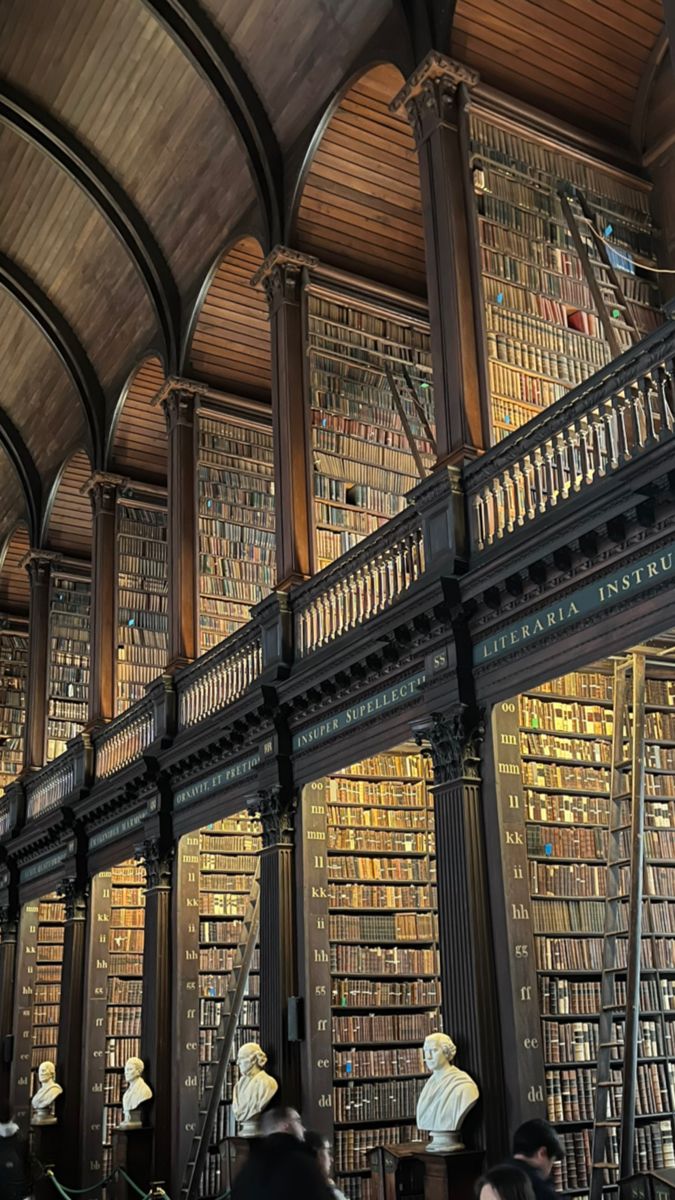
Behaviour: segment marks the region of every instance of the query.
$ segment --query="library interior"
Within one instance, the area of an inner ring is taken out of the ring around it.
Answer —
[[[471,1200],[480,1174],[509,1155],[513,1133],[525,1120],[548,1119],[563,1144],[552,1183],[573,1200],[668,1200],[675,1195],[675,113],[675,0],[105,0],[0,1],[0,640],[0,1096],[45,1172],[34,1183],[39,1200],[85,1193],[103,1200],[222,1200],[247,1161],[262,1108],[291,1106],[332,1145],[334,1181],[347,1200]],[[425,1130],[432,1045],[447,1074],[453,1046],[474,1092],[462,1127]]]

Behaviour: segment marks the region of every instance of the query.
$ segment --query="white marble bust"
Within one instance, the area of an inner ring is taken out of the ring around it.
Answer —
[[[140,1111],[140,1105],[152,1099],[153,1093],[143,1078],[144,1064],[142,1060],[136,1057],[131,1057],[126,1062],[124,1070],[127,1087],[122,1096],[122,1103],[124,1114],[124,1120],[119,1124],[118,1129],[134,1129],[142,1127],[142,1117]]]
[[[279,1083],[263,1070],[267,1062],[267,1055],[257,1043],[245,1043],[239,1050],[237,1060],[240,1077],[233,1090],[232,1107],[236,1120],[241,1127],[240,1134],[244,1137],[257,1137],[259,1116],[277,1092]]]
[[[427,1068],[432,1072],[419,1097],[417,1108],[417,1126],[432,1135],[426,1150],[440,1153],[464,1148],[458,1134],[464,1119],[479,1097],[478,1088],[470,1076],[453,1065],[456,1048],[451,1038],[445,1033],[429,1034],[424,1043],[424,1057]]]
[[[32,1098],[31,1103],[32,1109],[31,1124],[52,1124],[56,1122],[56,1118],[54,1114],[54,1104],[57,1098],[61,1095],[63,1090],[55,1078],[55,1067],[53,1063],[47,1060],[40,1064],[38,1071],[38,1078],[40,1086]]]

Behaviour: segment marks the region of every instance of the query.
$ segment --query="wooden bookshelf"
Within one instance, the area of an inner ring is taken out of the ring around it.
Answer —
[[[37,1073],[41,1062],[50,1061],[55,1064],[57,1059],[63,953],[65,908],[63,902],[54,894],[49,894],[27,904],[22,908],[19,936],[22,953],[17,972],[17,993],[20,998],[15,1022],[14,1101],[16,1114],[25,1129],[30,1121],[30,1101],[39,1086]]]
[[[167,603],[167,509],[158,504],[149,505],[117,503],[117,565],[118,569],[116,679],[116,706],[118,715],[143,696],[148,685],[162,673],[167,663],[168,628]]]
[[[433,432],[434,418],[429,332],[420,322],[406,323],[402,317],[378,315],[355,305],[308,294],[309,369],[317,562],[320,570],[405,508],[405,496],[420,480],[411,445],[393,399],[385,371],[388,366],[397,382],[401,401],[416,448],[427,472],[433,468],[435,455],[406,386],[402,370],[407,369],[416,394]]]
[[[88,579],[74,578],[53,570],[51,578],[50,605],[47,747],[47,762],[65,751],[68,740],[76,736],[87,722],[90,669],[90,629],[91,583]]]
[[[217,415],[210,409],[198,416],[199,586],[199,626],[200,652],[204,653],[243,625],[249,619],[250,609],[267,595],[276,582],[275,553],[274,471],[271,427],[267,424]]]
[[[609,242],[608,252],[637,328],[646,334],[660,323],[658,286],[648,268],[655,266],[655,238],[649,212],[648,195],[643,188],[572,156],[553,151],[471,115],[471,155],[479,236],[494,441],[499,441],[610,361],[611,355],[582,266],[561,207],[558,190],[562,183],[580,188],[597,216],[598,230]],[[605,296],[614,299],[606,283],[607,274],[589,234],[583,239]],[[613,322],[619,342],[624,349],[631,345],[622,321]]]
[[[216,1062],[216,1037],[222,1009],[230,981],[233,959],[242,937],[242,922],[261,844],[259,823],[243,812],[215,822],[201,830],[184,836],[179,844],[177,880],[179,907],[186,915],[183,925],[177,932],[178,958],[182,965],[178,986],[178,1025],[181,1044],[190,1046],[190,1052],[181,1056],[181,1068],[187,1086],[181,1091],[179,1125],[179,1161],[183,1172],[193,1137],[191,1127],[201,1106],[210,1066]],[[223,1165],[218,1143],[237,1132],[231,1108],[232,1090],[237,1079],[236,1058],[240,1046],[260,1038],[259,1005],[259,953],[256,949],[241,1010],[230,1065],[200,1187],[201,1197],[219,1196],[230,1183],[223,1175]]]
[[[405,745],[310,785],[303,793],[303,879],[307,901],[305,915],[305,953],[312,1071],[310,1104],[334,1139],[337,1183],[352,1200],[365,1196],[363,1185],[368,1173],[368,1151],[376,1146],[415,1138],[416,1101],[426,1078],[421,1046],[427,1034],[440,1028],[440,984],[438,973],[436,871],[433,807],[429,761]]]
[[[4,789],[18,774],[23,767],[26,706],[26,695],[28,664],[28,634],[3,628],[0,632],[0,720],[2,731],[0,739],[0,789]]]
[[[86,1079],[87,1101],[85,1132],[85,1161],[88,1179],[93,1182],[110,1173],[112,1165],[112,1131],[123,1119],[124,1064],[129,1057],[140,1057],[145,901],[145,870],[130,859],[97,874],[92,880],[91,897],[92,922],[87,976],[88,1034]]]
[[[520,777],[515,803],[524,855],[519,878],[527,870],[528,918],[533,946],[529,991],[538,996],[544,1081],[541,1097],[546,1114],[562,1134],[567,1154],[556,1175],[560,1190],[585,1195],[589,1181],[597,1051],[608,844],[612,675],[603,665],[550,682],[509,705],[500,706],[495,735],[503,745],[513,746]],[[675,1080],[671,1060],[675,1021],[675,761],[673,746],[661,745],[660,734],[672,732],[670,721],[675,715],[660,711],[675,695],[671,681],[655,678],[647,680],[647,747],[645,799],[645,850],[649,900],[642,943],[643,971],[636,1110],[635,1170],[675,1166]],[[612,1112],[621,1112],[621,1069],[624,1020],[618,1016],[614,1024],[616,1083],[612,1090]],[[625,1003],[625,975],[616,982],[616,1002]],[[607,1192],[616,1193],[617,1180],[606,1172]],[[521,919],[526,911],[522,903],[513,909]],[[501,754],[502,772],[509,756]]]

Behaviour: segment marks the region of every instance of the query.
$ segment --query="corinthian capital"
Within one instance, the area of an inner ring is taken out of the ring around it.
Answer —
[[[429,718],[414,724],[413,731],[418,744],[428,743],[433,763],[435,783],[447,783],[462,779],[480,779],[480,765],[481,747],[485,734],[484,716],[482,710],[471,710],[467,705],[459,704],[447,712],[434,714]]]
[[[453,123],[451,113],[457,89],[462,83],[469,89],[475,87],[479,79],[478,73],[436,51],[430,51],[389,105],[390,111],[396,115],[405,114],[412,125],[417,145],[421,145],[440,125]]]
[[[265,293],[271,316],[284,301],[298,302],[300,297],[300,283],[301,273],[304,268],[309,269],[317,265],[319,259],[278,244],[267,256],[250,281],[253,288],[262,287]]]

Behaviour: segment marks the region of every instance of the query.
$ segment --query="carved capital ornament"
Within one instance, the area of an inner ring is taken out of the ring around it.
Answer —
[[[447,713],[434,713],[430,720],[415,726],[415,739],[419,745],[429,744],[434,770],[434,783],[441,784],[467,779],[479,780],[480,774],[481,746],[485,736],[485,724],[482,710],[471,710],[468,705],[460,704]]]
[[[317,258],[278,244],[267,256],[250,281],[253,288],[262,287],[267,299],[270,315],[274,315],[283,302],[298,303],[300,298],[300,284],[302,270],[314,268],[319,263]]]
[[[418,148],[442,124],[455,125],[452,111],[457,90],[461,84],[469,89],[474,88],[480,79],[477,72],[437,51],[430,51],[389,105],[390,112],[395,115],[406,115],[412,127]]]
[[[257,793],[247,804],[250,816],[259,818],[262,828],[262,836],[263,848],[279,845],[284,846],[291,846],[294,840],[297,797],[292,795],[289,799],[283,788],[275,787]]]

